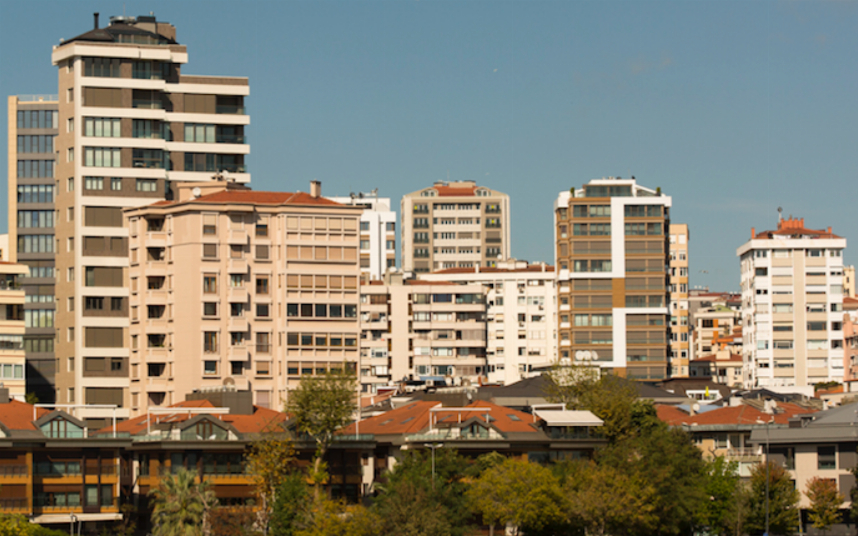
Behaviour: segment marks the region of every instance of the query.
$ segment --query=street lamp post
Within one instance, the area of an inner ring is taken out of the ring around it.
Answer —
[[[435,489],[435,449],[443,447],[443,443],[428,443],[423,445],[431,449],[432,455],[431,453],[432,475],[432,484],[433,492]]]

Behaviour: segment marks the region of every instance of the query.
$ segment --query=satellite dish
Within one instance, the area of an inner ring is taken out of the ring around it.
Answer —
[[[226,386],[234,386],[235,384],[235,382],[234,378],[230,377],[228,377],[223,380],[223,385]]]
[[[597,360],[598,358],[597,352],[594,350],[592,350],[588,353],[590,353],[590,359],[593,360]]]
[[[575,359],[578,361],[582,361],[584,358],[584,351],[583,351],[580,350],[575,352]]]
[[[198,187],[194,187],[192,191],[192,193],[195,198],[200,197],[202,192],[200,188]]]

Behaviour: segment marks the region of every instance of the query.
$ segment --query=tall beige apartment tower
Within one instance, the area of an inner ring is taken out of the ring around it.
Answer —
[[[637,184],[636,179],[611,178],[592,180],[581,188],[560,193],[555,203],[556,265],[558,272],[558,331],[560,360],[594,364],[634,379],[661,379],[667,375],[669,347],[668,241],[670,197]]]
[[[670,377],[689,377],[689,361],[691,357],[690,344],[689,305],[688,293],[689,289],[689,232],[687,224],[669,224],[669,242],[670,298],[671,332]]]
[[[4,259],[25,265],[29,271],[17,278],[25,293],[23,350],[26,354],[27,389],[36,395],[41,402],[49,403],[54,401],[55,393],[54,377],[55,365],[54,345],[55,339],[55,261],[55,212],[54,208],[55,184],[55,140],[58,130],[58,103],[56,95],[22,95],[8,97],[8,241]]]
[[[275,409],[282,409],[288,390],[301,378],[344,366],[357,370],[359,336],[359,223],[363,208],[338,204],[320,196],[320,183],[313,181],[309,193],[255,192],[231,182],[179,183],[177,199],[126,210],[130,237],[130,405],[133,416],[152,408],[177,403],[194,390],[229,386],[253,392],[254,404]]]
[[[752,227],[750,240],[737,249],[741,268],[744,381],[745,388],[790,386],[807,387],[819,382],[843,380],[843,253],[847,240],[833,234],[830,226],[826,231],[805,228],[804,218],[778,220],[777,230],[756,233]]]
[[[510,256],[509,195],[477,185],[473,180],[452,182],[436,182],[433,186],[403,196],[401,204],[402,232],[402,267],[405,272],[426,273],[443,269],[483,266],[488,267],[495,266],[499,258],[505,259]]]
[[[52,60],[58,68],[59,106],[56,177],[57,360],[56,379],[59,403],[118,405],[117,418],[129,417],[128,336],[128,231],[123,222],[123,208],[147,205],[174,195],[169,184],[176,181],[207,182],[219,172],[242,184],[251,180],[245,169],[245,156],[250,152],[243,135],[250,118],[245,114],[244,99],[249,93],[248,79],[240,78],[182,75],[180,67],[188,61],[187,48],[176,41],[176,27],[152,17],[112,17],[107,27],[100,27],[96,13],[94,29],[54,46]],[[74,413],[94,426],[113,416],[113,410],[87,407]]]

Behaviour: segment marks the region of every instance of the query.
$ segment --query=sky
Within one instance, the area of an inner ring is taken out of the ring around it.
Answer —
[[[105,26],[109,15],[154,15],[177,26],[177,41],[188,46],[189,60],[182,73],[250,77],[248,100],[251,186],[257,190],[308,191],[310,179],[322,180],[323,196],[376,189],[398,209],[401,196],[441,180],[470,180],[511,195],[511,251],[515,258],[553,263],[553,203],[559,192],[605,176],[631,177],[672,197],[671,221],[690,225],[690,285],[738,291],[740,276],[736,249],[749,239],[751,231],[776,228],[778,206],[816,230],[832,226],[834,234],[858,240],[855,209],[858,73],[858,2],[655,0],[625,1],[348,1],[344,2],[202,1],[141,2],[0,0],[0,95],[56,93],[57,73],[50,60],[51,46],[91,29],[96,10]],[[5,229],[5,187],[0,194],[0,230]],[[854,265],[858,247],[847,248],[844,261]],[[6,125],[6,106],[2,106],[0,118]],[[0,163],[7,170],[5,151]]]

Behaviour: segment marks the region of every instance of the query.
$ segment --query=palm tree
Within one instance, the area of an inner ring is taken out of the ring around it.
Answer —
[[[197,472],[181,468],[176,474],[163,476],[157,488],[151,490],[149,494],[153,499],[153,508],[151,518],[153,526],[153,536],[198,536],[208,533],[208,512],[218,503],[215,494],[209,482],[201,479],[200,483],[196,483]]]

